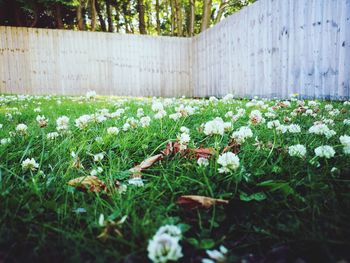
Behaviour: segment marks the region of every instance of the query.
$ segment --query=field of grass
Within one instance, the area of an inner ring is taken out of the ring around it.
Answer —
[[[96,97],[92,94],[87,97],[66,97],[0,96],[0,261],[15,262],[169,262],[272,262],[338,262],[349,259],[350,233],[350,102],[304,101],[294,97],[287,101],[255,99],[234,99],[229,95],[222,99],[213,98],[200,100],[186,99]]]

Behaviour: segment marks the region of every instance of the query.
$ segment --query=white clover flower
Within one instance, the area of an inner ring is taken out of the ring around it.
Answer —
[[[20,125],[19,123],[16,127],[16,132],[21,135],[23,135],[27,134],[27,129],[28,129],[27,125],[26,125],[22,123]]]
[[[291,133],[300,133],[301,131],[301,127],[297,124],[290,124],[288,127],[288,131]]]
[[[329,104],[326,104],[325,107],[324,107],[326,111],[331,111],[333,109],[333,105]]]
[[[219,101],[215,96],[211,96],[209,99],[209,102],[213,102],[214,103]]]
[[[34,107],[34,112],[39,113],[37,112],[41,112],[41,108],[39,107],[35,108]]]
[[[143,117],[140,119],[140,123],[141,127],[145,128],[146,127],[150,126],[151,118],[148,116],[144,116],[146,117]]]
[[[111,127],[107,128],[107,134],[110,135],[117,135],[119,133],[119,129],[116,127]]]
[[[175,121],[181,118],[182,117],[181,113],[173,113],[175,114],[171,114],[170,113],[169,118]]]
[[[87,126],[88,122],[93,121],[98,122],[96,123],[101,123],[107,120],[107,117],[105,115],[101,114],[96,114],[92,115],[85,115],[90,117],[89,118],[86,122],[86,126],[84,128]],[[78,124],[77,127],[79,127]]]
[[[336,167],[332,167],[331,172],[332,173],[338,172],[340,170]]]
[[[164,107],[162,103],[158,101],[155,101],[153,102],[151,107],[153,111],[157,112],[162,111],[164,111]]]
[[[83,115],[81,116],[75,120],[75,126],[79,128],[79,129],[83,129],[87,128],[88,125],[93,119],[94,118],[90,115]]]
[[[189,134],[190,132],[190,131],[187,127],[183,126],[181,127],[180,128],[180,132]]]
[[[222,98],[222,101],[225,103],[231,102],[234,98],[234,95],[232,94],[228,94]]]
[[[215,118],[215,119],[206,123],[205,122],[204,129],[204,134],[207,135],[215,135],[215,134],[219,135],[223,135],[225,130],[225,126],[224,121],[220,118]]]
[[[324,135],[328,138],[329,138],[335,135],[337,133],[333,130],[329,129],[327,125],[322,123],[318,123],[316,124],[315,124],[309,128],[309,133],[317,134],[320,135]]]
[[[167,114],[165,110],[161,110],[157,112],[154,116],[155,119],[161,119],[167,115]]]
[[[185,107],[182,103],[180,106],[175,108],[176,112],[180,114],[181,114],[181,116],[185,117],[191,115],[193,115],[195,111],[196,110],[192,107],[188,105],[186,106]]]
[[[309,107],[315,107],[319,105],[320,104],[316,101],[309,101],[308,104]]]
[[[41,128],[47,126],[48,120],[45,116],[38,115],[36,118],[36,120]]]
[[[0,140],[0,144],[3,145],[9,144],[11,141],[11,139],[9,138],[4,138]]]
[[[101,167],[97,167],[97,169],[92,169],[90,173],[91,176],[96,176],[102,173],[103,172],[103,168]]]
[[[86,98],[89,99],[93,99],[97,96],[96,91],[91,90],[93,91],[88,91],[86,94]]]
[[[249,138],[253,137],[253,133],[251,129],[247,126],[242,126],[238,131],[234,131],[231,136],[231,138],[235,139],[236,142],[240,144],[245,142],[246,139]]]
[[[128,184],[133,185],[139,187],[143,187],[144,185],[143,179],[138,177],[133,177],[135,178],[132,178],[128,180]]]
[[[50,132],[52,133],[48,133],[46,136],[47,139],[50,140],[55,140],[58,136],[59,138],[59,133],[57,132]]]
[[[138,120],[134,119],[136,118],[131,117],[129,118],[127,118],[126,122],[130,125],[129,128],[137,128],[138,124],[139,124]]]
[[[224,127],[224,131],[227,132],[232,130],[232,123],[230,122],[225,122],[223,123]]]
[[[144,112],[143,108],[138,108],[137,111],[137,117],[140,118],[144,116]]]
[[[341,143],[343,146],[343,152],[346,154],[350,154],[350,136],[346,135],[342,135],[344,136],[340,136],[339,139]]]
[[[270,111],[266,113],[265,112],[264,116],[270,119],[278,117],[277,116],[274,112],[270,112]]]
[[[168,234],[163,234],[159,235],[155,235],[149,242],[147,250],[148,250],[148,256],[150,260],[155,263],[165,263],[169,261],[176,261],[182,257],[183,257],[182,250],[182,249],[179,243],[179,239]]]
[[[219,250],[206,250],[206,252],[211,259],[202,259],[202,263],[214,263],[216,262],[221,263],[226,262],[227,258],[226,257],[228,252],[227,248],[222,245],[219,248]]]
[[[94,162],[98,162],[102,161],[104,157],[104,153],[97,153],[99,154],[95,154],[93,157]]]
[[[6,119],[10,121],[14,118],[13,117],[11,113],[7,112],[5,115]]]
[[[288,126],[286,125],[281,125],[277,127],[276,126],[276,130],[278,133],[282,133],[283,134],[287,132],[288,130]]]
[[[27,170],[34,171],[38,169],[39,165],[35,160],[34,158],[28,159],[30,158],[28,158],[24,160],[21,165],[23,170]]]
[[[131,125],[127,122],[123,125],[123,129],[122,127],[123,131],[128,131],[130,129]]]
[[[249,114],[251,124],[255,124],[264,123],[265,121],[265,120],[262,115],[262,113],[258,110],[253,110],[252,112],[251,110],[250,116]]]
[[[332,146],[326,145],[322,146],[320,146],[315,149],[314,151],[316,156],[319,157],[324,157],[328,159],[334,157],[335,153],[335,151]]]
[[[329,112],[330,117],[331,116],[336,116],[340,114],[340,111],[337,109],[335,109]]]
[[[68,130],[69,120],[70,119],[66,116],[62,116],[58,118],[57,118],[56,122],[57,128],[56,126],[57,131],[64,131]]]
[[[159,235],[166,234],[170,235],[172,237],[180,239],[182,238],[182,234],[181,230],[178,226],[174,225],[165,225],[161,227],[157,230],[157,231],[155,235]]]
[[[270,129],[273,129],[279,127],[281,124],[279,120],[272,120],[274,121],[270,121],[267,123],[267,127]]]
[[[205,158],[201,157],[197,160],[197,164],[201,167],[205,167],[209,165],[209,160]]]
[[[307,109],[304,114],[307,115],[313,115],[313,110],[309,109]]]
[[[187,133],[182,133],[179,138],[180,145],[181,144],[188,144],[190,141],[190,135]]]
[[[304,145],[298,144],[297,145],[289,146],[288,148],[288,152],[290,156],[293,156],[301,158],[305,157],[307,150],[306,152],[306,147]]]
[[[234,115],[232,111],[228,111],[225,115],[225,118],[232,118]]]
[[[103,144],[103,142],[104,142],[102,137],[99,136],[95,138],[95,141],[99,144]]]
[[[238,156],[231,152],[226,152],[228,153],[223,153],[223,154],[219,156],[218,161],[217,161],[222,167],[218,169],[219,173],[228,173],[234,171],[239,167],[239,163],[240,161]]]
[[[322,122],[329,125],[334,125],[334,120],[332,119],[328,119],[324,118],[323,117]]]
[[[118,109],[114,112],[110,114],[110,117],[113,118],[118,118],[125,113],[125,109],[121,109],[123,108],[119,109]]]
[[[343,122],[344,125],[350,125],[350,119],[344,119]]]

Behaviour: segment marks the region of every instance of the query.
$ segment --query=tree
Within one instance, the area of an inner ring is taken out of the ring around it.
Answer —
[[[191,0],[0,0],[0,25],[37,27],[67,29],[132,33],[137,32],[141,34],[150,34],[180,36],[192,36],[199,33],[204,30],[247,5],[254,2],[256,0],[205,0],[201,1]],[[137,26],[138,30],[133,28]]]
[[[139,32],[142,34],[147,34],[146,28],[145,17],[145,7],[144,0],[137,0],[137,6],[139,21]]]
[[[203,13],[201,25],[201,31],[203,31],[209,27],[210,26],[211,10],[212,4],[212,0],[203,0]]]

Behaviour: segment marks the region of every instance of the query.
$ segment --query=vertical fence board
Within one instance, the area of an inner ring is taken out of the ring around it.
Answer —
[[[259,0],[198,35],[192,38],[159,37],[75,31],[5,27],[0,27],[0,93],[81,95],[92,89],[102,95],[157,96],[223,96],[229,93],[239,96],[258,96],[287,98],[292,93],[296,92],[306,98],[315,98],[348,99],[350,86],[350,0]]]

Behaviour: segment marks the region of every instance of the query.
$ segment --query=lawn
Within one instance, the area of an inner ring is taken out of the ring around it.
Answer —
[[[0,259],[10,262],[166,262],[176,261],[183,262],[286,262],[334,262],[349,259],[350,233],[350,102],[310,101],[302,100],[295,96],[288,100],[234,99],[229,94],[222,99],[181,99],[100,97],[91,92],[82,97],[30,96],[0,96]]]

